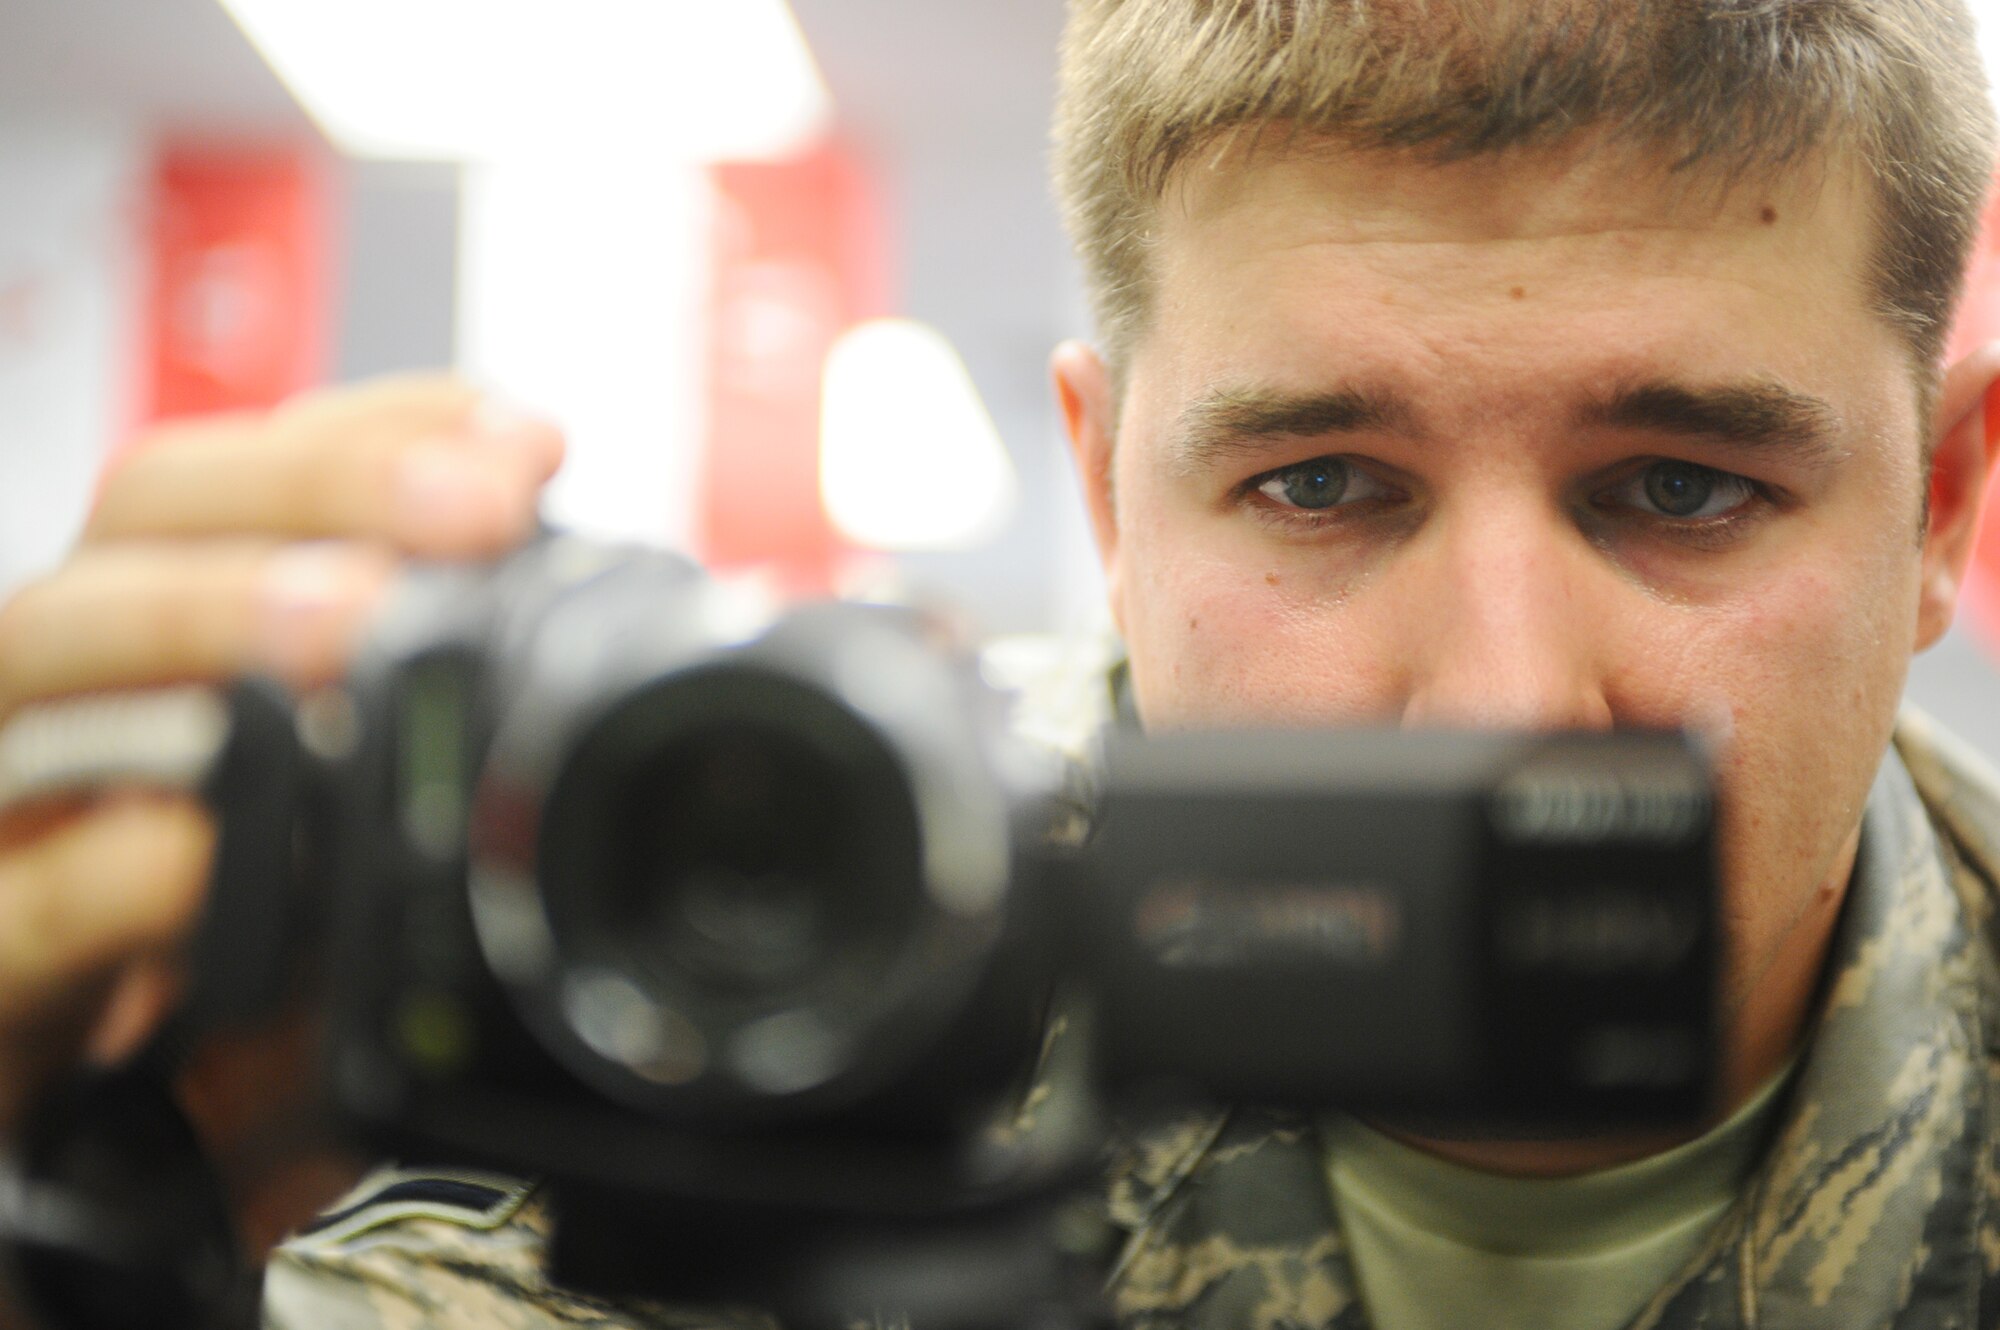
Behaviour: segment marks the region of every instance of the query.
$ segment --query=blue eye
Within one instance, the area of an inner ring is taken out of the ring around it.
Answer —
[[[1257,492],[1283,507],[1307,511],[1321,511],[1361,499],[1377,497],[1390,491],[1382,483],[1338,457],[1318,457],[1267,474],[1255,487]]]

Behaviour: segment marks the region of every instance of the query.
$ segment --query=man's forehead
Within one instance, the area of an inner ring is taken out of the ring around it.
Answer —
[[[1869,219],[1850,171],[1817,165],[1725,189],[1677,179],[1657,162],[1635,164],[1631,151],[1577,143],[1441,164],[1407,153],[1350,150],[1323,140],[1269,141],[1200,155],[1162,212],[1151,259],[1158,303],[1149,327],[1133,346],[1130,383],[1152,382],[1181,404],[1237,382],[1312,394],[1434,363],[1457,371],[1420,380],[1479,398],[1479,411],[1500,410],[1494,391],[1557,396],[1557,382],[1683,382],[1703,389],[1752,373],[1805,388],[1828,373],[1847,374],[1884,349],[1902,367],[1896,331],[1873,312],[1869,291]]]
[[[1443,161],[1417,150],[1357,149],[1325,135],[1293,134],[1275,126],[1257,134],[1239,133],[1189,156],[1173,176],[1159,212],[1159,238],[1170,243],[1177,233],[1297,226],[1309,216],[1319,239],[1331,242],[1469,243],[1531,240],[1592,233],[1707,232],[1863,228],[1866,219],[1860,175],[1849,156],[1813,158],[1781,171],[1729,179],[1696,170],[1677,172],[1661,154],[1593,132],[1556,142]]]
[[[1680,179],[1656,161],[1636,166],[1629,150],[1584,143],[1443,164],[1408,154],[1351,151],[1323,140],[1207,154],[1167,203],[1152,255],[1160,305],[1133,353],[1124,408],[1136,408],[1168,444],[1171,470],[1198,470],[1241,439],[1369,432],[1451,436],[1470,420],[1635,426],[1727,441],[1762,435],[1818,444],[1875,419],[1855,394],[1885,364],[1906,375],[1905,343],[1870,301],[1870,225],[1850,173],[1820,165],[1719,187]],[[1279,410],[1241,410],[1263,398]]]

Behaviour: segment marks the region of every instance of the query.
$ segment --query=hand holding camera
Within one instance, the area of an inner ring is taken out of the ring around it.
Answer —
[[[301,685],[338,676],[354,638],[402,558],[490,558],[533,530],[538,492],[560,463],[561,438],[549,427],[494,415],[465,384],[414,377],[303,398],[274,412],[177,423],[141,442],[107,478],[83,538],[67,563],[0,605],[0,720],[34,703],[79,694],[273,674]],[[214,838],[210,815],[193,798],[121,794],[17,807],[0,816],[0,1134],[11,1135],[41,1086],[81,1059],[112,1063],[144,1043],[182,981],[177,955],[203,899]],[[300,1215],[242,1196],[266,1242]],[[234,1131],[253,1129],[240,1103],[227,1110]],[[220,1083],[233,1075],[220,1061],[197,1071]],[[196,1092],[189,1099],[222,1107],[233,1095]]]

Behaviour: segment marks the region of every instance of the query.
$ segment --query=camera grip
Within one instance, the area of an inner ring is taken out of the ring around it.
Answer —
[[[200,787],[218,823],[209,899],[191,945],[189,990],[177,1019],[187,1033],[248,1023],[275,1010],[291,988],[307,906],[298,849],[306,767],[289,694],[275,682],[250,677],[233,684],[226,696],[228,724],[225,742]]]

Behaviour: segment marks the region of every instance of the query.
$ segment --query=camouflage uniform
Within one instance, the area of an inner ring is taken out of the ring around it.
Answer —
[[[545,1194],[533,1183],[463,1172],[382,1170],[363,1181],[348,1198],[279,1249],[266,1272],[264,1324],[276,1330],[554,1330],[559,1327],[600,1327],[604,1330],[777,1330],[771,1319],[751,1310],[678,1308],[634,1300],[607,1301],[553,1288],[544,1274],[550,1219]]]
[[[2000,877],[2000,785],[1926,720],[1906,714],[1869,799],[1856,874],[1834,945],[1820,1014],[1774,1145],[1706,1246],[1632,1321],[1632,1330],[1756,1327],[2000,1327],[2000,943],[1993,908]],[[1126,1149],[1111,1168],[1110,1218],[1129,1234],[1108,1286],[1120,1322],[1137,1330],[1173,1326],[1359,1330],[1367,1324],[1325,1178],[1324,1146],[1308,1120],[1244,1111],[1186,1123]],[[749,1325],[756,1318],[599,1302],[552,1292],[540,1272],[547,1217],[531,1190],[517,1189],[481,1217],[391,1216],[373,1224],[366,1202],[341,1224],[287,1244],[271,1267],[268,1323],[281,1327]]]

